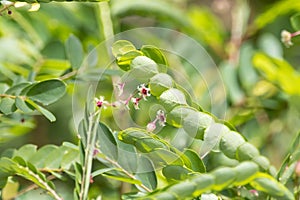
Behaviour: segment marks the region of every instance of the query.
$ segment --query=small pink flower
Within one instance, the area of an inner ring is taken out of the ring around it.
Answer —
[[[131,98],[131,100],[133,104],[135,109],[138,110],[139,108],[139,101],[142,99],[140,98]]]
[[[94,183],[93,176],[91,174],[90,178],[90,182],[91,184]]]
[[[258,191],[253,189],[249,191],[251,192],[250,193],[255,196],[258,197],[259,195]]]
[[[119,96],[121,96],[123,94],[125,83],[117,83],[116,86],[117,87],[119,92],[118,95]]]
[[[101,152],[99,150],[95,148],[93,152],[93,157],[94,157],[99,153]]]
[[[163,127],[164,126],[165,126],[166,121],[166,117],[164,111],[160,110],[158,110],[157,113],[156,118],[158,121],[159,125]]]
[[[154,131],[156,129],[156,125],[155,121],[148,123],[147,127],[147,131],[150,132]]]
[[[97,107],[102,108],[102,106],[105,110],[106,108],[106,107],[109,103],[106,101],[105,101],[103,96],[98,97],[100,98],[95,98],[96,105]]]
[[[150,91],[151,90],[144,85],[146,84],[142,84],[137,87],[137,88],[139,92],[139,96],[142,96],[145,101],[146,99],[146,97],[151,96]]]
[[[154,131],[156,128],[156,123],[158,122],[159,125],[163,127],[165,126],[166,120],[165,114],[164,111],[160,110],[158,110],[157,113],[156,117],[152,122],[148,123],[147,127],[147,131],[150,132]]]

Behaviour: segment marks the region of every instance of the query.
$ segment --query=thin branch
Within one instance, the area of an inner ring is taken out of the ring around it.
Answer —
[[[80,194],[80,198],[81,200],[85,200],[87,199],[89,187],[90,183],[92,166],[94,150],[96,141],[96,134],[98,126],[98,123],[100,119],[101,114],[100,110],[102,109],[98,110],[93,114],[89,117],[89,122],[87,136],[87,141],[85,155],[85,160],[83,168],[82,178],[82,182]]]
[[[248,3],[243,0],[236,0],[236,4],[233,9],[231,19],[232,19],[231,32],[231,37],[229,43],[229,50],[228,61],[234,65],[236,67],[239,61],[240,48],[243,40],[244,32],[246,25],[248,21],[248,16],[245,15],[248,15],[244,13],[244,10],[247,9],[247,4]]]
[[[14,196],[11,198],[14,199],[32,190],[38,189],[39,187],[39,186],[35,184],[32,184],[30,185],[19,192]],[[50,181],[55,179],[56,177],[53,175],[51,175],[47,177],[47,180]],[[62,200],[62,198],[60,198],[57,194],[56,198],[57,197],[56,199],[58,200]]]
[[[59,80],[63,80],[61,81],[66,80],[73,77],[73,76],[77,75],[78,71],[79,70],[74,70],[70,72],[60,77],[59,76]]]

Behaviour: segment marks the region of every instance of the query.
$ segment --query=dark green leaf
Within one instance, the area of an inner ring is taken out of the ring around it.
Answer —
[[[45,105],[51,104],[52,103],[58,100],[64,95],[66,91],[66,87],[65,83],[59,80],[58,80],[52,79],[54,80],[49,80],[41,82],[40,82],[29,89],[26,94],[31,100],[39,102]]]
[[[158,67],[156,63],[151,59],[145,56],[136,56],[131,62],[130,67],[131,69],[129,73],[132,76],[139,80],[143,81],[148,82],[151,77],[158,73]]]
[[[15,100],[11,98],[5,97],[6,98],[2,98],[0,101],[0,111],[6,115],[12,114],[15,110],[16,112],[17,107],[15,105]]]
[[[130,63],[131,65],[132,60],[139,56],[142,56],[143,54],[143,53],[137,50],[133,50],[131,51],[130,51],[121,56],[122,57],[117,58],[117,63],[120,68],[125,71],[127,71],[131,69]]]
[[[57,150],[57,146],[53,145],[46,145],[38,149],[38,150],[28,161],[35,165],[38,168],[44,168],[46,167],[45,163],[48,158],[48,155],[52,153],[56,148]]]
[[[182,166],[178,165],[167,165],[169,166],[165,166],[162,170],[163,175],[168,179],[171,180],[182,180],[186,179],[191,171],[187,169]]]
[[[19,97],[16,97],[15,103],[17,108],[23,112],[25,113],[29,113],[33,111],[34,108],[24,100]]]
[[[158,68],[160,72],[166,73],[167,69],[168,63],[166,58],[159,48],[156,47],[152,45],[143,45],[141,49],[141,50],[144,54],[146,56],[150,58],[158,64]]]
[[[71,65],[73,69],[78,69],[81,65],[84,57],[84,53],[82,45],[80,41],[76,36],[72,35],[71,35],[66,42],[66,49],[67,55],[70,61]]]
[[[300,13],[298,13],[294,15],[290,18],[291,24],[295,31],[299,31],[300,29]]]
[[[253,145],[249,143],[245,142],[247,143],[244,143],[238,147],[237,152],[237,159],[240,161],[248,160],[252,160],[254,158],[259,156],[259,152],[257,148]]]
[[[172,77],[167,74],[161,73],[160,73],[150,78],[150,80],[149,85],[151,94],[158,97],[159,96],[166,90],[173,87],[173,81]]]
[[[220,142],[220,150],[227,156],[232,159],[236,159],[236,152],[239,146],[246,142],[244,138],[238,133],[233,131],[230,131],[223,135]]]
[[[34,102],[30,100],[28,100],[26,101],[42,114],[51,122],[55,121],[56,119],[55,117],[51,112],[40,106]]]
[[[16,151],[14,153],[13,157],[18,156],[23,158],[24,160],[29,161],[31,157],[35,154],[37,150],[37,146],[32,144],[26,144]]]
[[[137,172],[135,175],[135,177],[139,180],[148,188],[152,190],[156,189],[157,185],[157,179],[156,175],[155,170],[151,161],[147,158],[143,156],[140,156],[138,162],[139,163],[138,167]]]
[[[103,153],[110,158],[114,160],[117,160],[118,158],[118,150],[117,143],[111,131],[105,124],[101,123],[100,122],[97,130],[98,142],[99,143],[101,152]]]
[[[235,171],[228,167],[222,167],[224,168],[220,168],[212,172],[212,173],[215,177],[215,184],[213,188],[215,190],[219,191],[230,185],[236,178],[236,174]]]
[[[118,59],[119,58],[123,55],[131,51],[132,51],[136,50],[135,46],[130,42],[126,40],[119,40],[115,42],[112,46],[112,52],[114,56]]]
[[[163,92],[160,96],[160,100],[163,104],[165,107],[165,109],[170,111],[172,109],[176,106],[181,105],[186,105],[187,103],[185,97],[185,96],[180,90],[173,88],[171,88]]]
[[[199,156],[194,150],[190,149],[186,149],[181,157],[187,167],[193,171],[197,172],[204,173],[206,172],[206,168],[203,162]]]
[[[30,85],[32,84],[28,82],[23,82],[25,83],[20,83],[15,85],[11,87],[5,92],[6,94],[15,95],[19,95],[23,89],[29,86]]]

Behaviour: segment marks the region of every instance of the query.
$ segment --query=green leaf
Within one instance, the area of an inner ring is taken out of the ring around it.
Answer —
[[[16,151],[14,153],[13,157],[19,156],[20,157],[26,161],[29,161],[31,157],[35,154],[37,150],[37,146],[32,144],[26,144]]]
[[[147,155],[151,160],[155,166],[156,167],[161,167],[172,164],[173,165],[183,165],[183,162],[179,155],[176,154],[172,152],[165,149],[156,149],[156,150],[149,153]]]
[[[30,98],[31,100],[39,102],[45,105],[51,104],[52,103],[58,100],[65,94],[66,90],[66,84],[63,82],[62,81],[53,79],[54,80],[49,80],[37,83],[27,91],[26,96]]]
[[[7,181],[7,178],[12,175],[14,174],[13,166],[15,165],[15,161],[14,163],[11,159],[4,157],[3,156],[0,160],[0,189],[2,189],[5,185]]]
[[[5,92],[11,88],[12,87],[10,87],[5,83],[0,83],[0,94],[4,94]]]
[[[283,172],[281,177],[279,178],[281,179],[279,179],[282,184],[286,184],[289,179],[292,179],[294,174],[295,174],[295,170],[297,166],[298,162],[297,160],[296,162],[295,162],[291,164],[287,167],[286,167],[284,172]]]
[[[48,157],[53,151],[57,149],[57,146],[53,145],[46,145],[38,149],[38,150],[28,161],[34,165],[38,168],[46,168],[45,162],[47,161]]]
[[[217,123],[212,123],[205,131],[204,135],[204,139],[203,143],[201,147],[200,153],[201,157],[205,156],[207,154],[211,151],[216,150],[218,150],[219,146],[219,143],[223,135],[228,133],[230,131],[227,126]]]
[[[126,177],[112,175],[104,173],[103,176],[116,180],[128,183],[140,185],[142,184],[140,180],[130,178]]]
[[[99,169],[93,172],[91,175],[93,178],[97,176],[102,175],[104,173],[108,172],[112,170],[115,170],[115,168],[102,168],[104,169]]]
[[[117,160],[118,158],[118,150],[117,143],[112,133],[106,125],[100,122],[97,130],[98,142],[99,143],[101,152],[110,158],[114,160]]]
[[[220,150],[228,157],[232,159],[236,159],[236,152],[239,146],[240,146],[246,142],[244,138],[238,133],[233,131],[230,131],[223,135],[220,142]]]
[[[294,197],[292,193],[286,188],[272,177],[264,174],[258,176],[261,176],[257,178],[250,182],[251,186],[258,190],[265,192],[269,194],[273,194],[271,195],[278,198],[276,199],[289,200],[294,200]]]
[[[196,172],[205,173],[206,171],[206,170],[205,166],[203,162],[199,156],[194,150],[190,149],[186,149],[183,153],[181,157],[184,162],[185,165],[190,169]]]
[[[57,121],[56,120],[55,116],[51,113],[51,112],[40,106],[34,102],[30,100],[28,100],[26,101],[42,114],[51,122]]]
[[[157,97],[161,95],[164,91],[173,87],[174,83],[172,77],[167,74],[163,73],[160,73],[150,78],[149,86],[151,94]]]
[[[127,71],[131,69],[131,64],[132,60],[139,56],[142,56],[143,54],[143,53],[137,50],[133,50],[131,51],[130,51],[121,56],[122,57],[117,58],[117,63],[118,65],[122,70]]]
[[[138,161],[139,165],[138,166],[137,172],[135,175],[135,177],[139,180],[148,188],[152,190],[156,189],[157,185],[157,176],[156,176],[154,167],[152,163],[147,157],[141,156]]]
[[[55,191],[53,187],[54,186],[52,182],[47,180],[44,174],[38,171],[35,166],[34,166],[20,157],[18,156],[13,158],[13,160],[6,158],[1,158],[0,163],[1,168],[0,173],[0,177],[5,174],[16,175],[20,176],[34,183],[38,186],[47,191],[48,191],[51,196],[56,198],[56,199],[60,198],[56,192]]]
[[[129,41],[125,40],[119,40],[115,42],[112,46],[112,52],[114,56],[118,59],[119,58],[123,55],[131,51],[132,51],[136,50],[135,46]]]
[[[185,199],[187,197],[191,196],[191,194],[195,191],[197,186],[196,185],[195,183],[186,181],[185,182],[181,182],[170,187],[168,190],[172,193],[176,194],[177,196],[183,198],[181,199]]]
[[[165,166],[162,170],[163,175],[168,179],[171,180],[182,180],[186,179],[191,171],[187,169],[180,165],[167,165],[169,166]]]
[[[21,91],[25,88],[31,85],[32,84],[28,82],[24,82],[22,83],[21,83],[14,85],[8,89],[5,93],[7,94],[14,95],[20,95]]]
[[[291,24],[295,31],[299,31],[300,29],[300,14],[298,11],[298,13],[294,15],[290,18]]]
[[[214,175],[215,179],[215,184],[213,188],[215,190],[219,191],[223,190],[223,189],[231,184],[236,179],[236,175],[235,171],[228,167],[224,167],[217,169],[211,173]]]
[[[253,145],[249,143],[243,143],[243,144],[239,146],[236,153],[237,155],[237,159],[240,161],[248,160],[252,160],[254,158],[259,156],[259,152],[257,148]]]
[[[158,72],[157,64],[151,59],[145,56],[136,56],[131,62],[130,69],[131,67],[129,74],[139,80],[146,81],[148,82],[150,78],[157,74]]]
[[[15,100],[11,98],[5,97],[6,98],[2,98],[0,101],[0,111],[6,115],[12,114],[15,110],[16,112],[17,107],[15,105]]]
[[[187,103],[185,97],[185,95],[179,90],[174,88],[170,88],[162,93],[159,98],[160,98],[160,100],[164,106],[165,109],[169,111],[173,109],[175,107],[179,105],[186,105]]]
[[[159,140],[152,138],[141,138],[140,140],[135,143],[135,147],[140,151],[144,153],[146,153],[154,151],[159,148],[167,149],[168,148],[164,143]]]
[[[47,155],[47,159],[44,160],[44,164],[46,169],[58,169],[60,168],[60,164],[61,164],[64,153],[62,148],[56,147],[55,149],[51,149],[53,150]]]
[[[134,146],[129,144],[127,144],[117,139],[116,140],[118,147],[118,163],[125,169],[131,173],[136,172],[138,167],[138,155]],[[116,132],[115,134],[117,134]]]
[[[168,63],[166,58],[159,48],[156,47],[152,45],[143,45],[141,49],[141,50],[144,54],[146,56],[150,58],[158,64],[158,68],[160,72],[166,73],[167,71],[167,69]]]
[[[240,87],[240,85],[237,78],[237,68],[232,64],[228,62],[226,63],[222,63],[220,67],[224,81],[227,87],[226,87],[228,91],[230,99],[231,100],[233,104],[239,104],[243,101],[244,97],[245,96],[243,91]]]
[[[184,116],[183,125],[183,129],[188,133],[190,137],[203,140],[204,134],[206,129],[214,122],[213,118],[209,115],[205,113],[201,112],[189,112],[185,118]]]
[[[213,175],[209,174],[201,174],[199,175],[195,175],[195,176],[191,178],[191,182],[192,181],[197,185],[196,189],[193,193],[193,196],[198,196],[203,193],[203,192],[208,191],[212,189],[215,183],[215,179]]]
[[[168,113],[167,118],[167,123],[177,128],[182,127],[183,125],[184,120],[190,113],[194,113],[198,111],[194,108],[187,106],[178,106],[176,107]]]
[[[20,110],[25,113],[29,113],[33,111],[33,107],[25,101],[19,97],[16,97],[15,101],[16,107]]]
[[[258,29],[260,29],[264,27],[268,24],[275,20],[278,17],[282,15],[286,14],[291,11],[297,9],[299,10],[300,8],[300,3],[299,1],[291,0],[285,0],[283,1],[279,1],[274,4],[267,10],[260,15],[258,15],[254,21],[253,28]]]
[[[270,162],[266,157],[262,156],[259,156],[255,157],[251,160],[254,162],[258,165],[259,165],[262,170],[266,171],[270,169]]]
[[[159,148],[168,149],[169,149],[165,142],[164,142],[155,135],[147,132],[145,130],[136,128],[130,128],[119,132],[118,136],[119,140],[120,140],[128,144],[133,144],[139,151],[147,153],[155,150]]]
[[[69,169],[72,165],[74,163],[79,161],[79,151],[78,146],[68,142],[64,142],[62,146],[59,148],[61,148],[63,153],[63,157],[61,162],[60,167],[64,169]]]
[[[65,47],[66,45],[66,51],[68,58],[70,61],[71,65],[73,69],[78,69],[81,65],[84,57],[84,53],[82,45],[80,41],[76,36],[72,35],[71,35],[66,42]]]
[[[285,61],[280,59],[272,58],[262,53],[256,53],[254,57],[253,58],[253,63],[256,68],[266,77],[266,79],[278,85],[282,90],[288,94],[292,95],[296,95],[300,94],[300,88],[297,86],[300,85],[300,75],[290,64]]]
[[[238,186],[239,185],[244,185],[252,181],[255,176],[259,170],[259,169],[258,165],[252,162],[242,162],[242,163],[235,167],[236,177],[235,182],[234,180],[234,185]]]
[[[259,48],[265,53],[270,56],[275,58],[282,59],[283,55],[282,43],[280,41],[278,37],[272,34],[268,33],[264,33],[259,37],[258,42]]]

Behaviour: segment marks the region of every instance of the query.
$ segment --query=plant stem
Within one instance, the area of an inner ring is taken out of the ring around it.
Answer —
[[[66,80],[73,77],[73,76],[77,75],[78,70],[74,70],[70,72],[60,77],[59,76],[59,80],[63,80],[61,81]]]
[[[98,111],[90,116],[89,117],[89,122],[87,136],[87,141],[85,155],[85,160],[83,168],[82,182],[80,194],[80,200],[84,200],[88,199],[88,192],[90,183],[92,167],[93,157],[96,140],[97,129],[98,127],[98,123],[100,119],[100,117],[101,113],[99,109]]]
[[[231,17],[232,21],[231,30],[231,37],[229,43],[229,47],[230,47],[229,51],[228,60],[231,63],[235,66],[237,66],[239,61],[240,48],[241,46],[245,30],[248,19],[248,15],[244,13],[248,8],[247,2],[244,0],[236,0],[236,2],[232,12],[232,16]]]
[[[111,51],[110,49],[113,41],[111,41],[107,40],[111,38],[114,36],[113,25],[112,23],[110,10],[109,3],[107,2],[100,2],[98,5],[98,16],[99,30],[101,34],[102,32],[103,41],[105,41],[108,55],[110,55]]]

